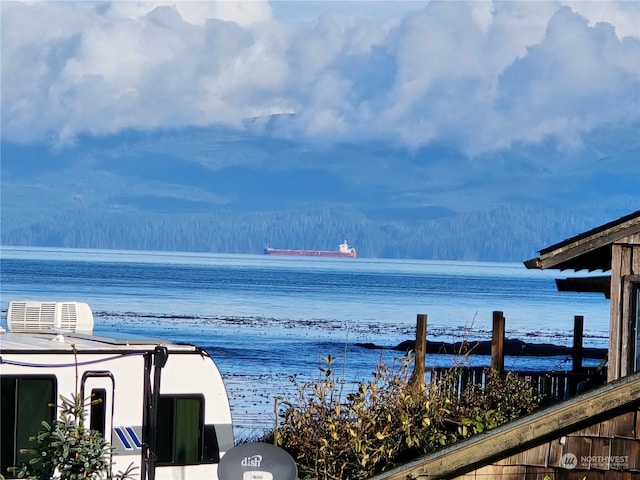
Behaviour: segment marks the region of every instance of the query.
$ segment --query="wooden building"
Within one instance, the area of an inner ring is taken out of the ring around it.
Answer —
[[[526,268],[569,270],[577,271],[581,270],[609,272],[611,275],[581,278],[569,278],[557,281],[558,289],[582,292],[601,292],[611,300],[608,359],[608,381],[613,381],[640,369],[640,210],[631,214],[541,250],[540,256],[525,262]]]
[[[611,300],[607,379],[606,384],[500,427],[420,458],[406,465],[376,476],[376,480],[448,479],[463,480],[640,480],[640,210],[541,250],[539,256],[525,262],[527,268],[599,272],[595,276],[560,279],[556,281],[559,291],[601,292]]]

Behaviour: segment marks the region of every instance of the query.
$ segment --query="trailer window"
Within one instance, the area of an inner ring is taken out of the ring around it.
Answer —
[[[160,396],[158,408],[156,456],[159,465],[183,465],[199,463],[210,463],[219,461],[219,455],[215,433],[211,434],[212,429],[204,425],[204,402],[201,396],[190,397],[182,396]]]
[[[55,405],[56,393],[56,384],[55,377],[49,376],[10,376],[2,375],[0,381],[0,424],[2,425],[0,437],[0,473],[6,477],[12,478],[13,474],[7,469],[29,461],[34,455],[27,453],[21,453],[19,449],[32,448],[36,446],[34,442],[29,441],[29,437],[36,435],[40,429],[42,421],[52,422],[55,418],[55,408],[49,405]]]
[[[102,388],[95,388],[91,390],[90,423],[90,429],[97,431],[104,436],[105,434],[106,406],[106,389]]]

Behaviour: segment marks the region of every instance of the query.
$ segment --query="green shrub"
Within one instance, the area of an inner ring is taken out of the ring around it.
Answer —
[[[428,452],[499,425],[533,410],[538,403],[533,388],[513,374],[501,375],[496,372],[487,372],[486,386],[469,385],[458,391],[461,369],[451,368],[445,376],[427,385],[415,385],[409,382],[413,357],[407,356],[394,369],[381,362],[372,374],[372,379],[358,384],[348,394],[343,394],[344,383],[337,379],[332,369],[335,358],[327,356],[319,379],[298,386],[296,398],[291,401],[281,403],[280,420],[275,435],[277,444],[289,452],[298,464],[300,478],[321,480],[362,479]]]
[[[33,449],[24,449],[20,452],[34,454],[33,459],[12,470],[17,471],[19,478],[27,478],[35,480],[49,480],[53,478],[62,480],[109,479],[115,478],[120,479],[129,478],[134,469],[130,466],[125,472],[119,472],[114,476],[111,471],[110,457],[111,447],[101,434],[94,430],[85,429],[84,424],[86,416],[85,403],[81,397],[77,394],[67,398],[61,395],[60,414],[59,419],[54,421],[50,424],[45,421],[41,422],[42,428],[35,437],[30,437],[31,441],[37,442],[37,447]]]

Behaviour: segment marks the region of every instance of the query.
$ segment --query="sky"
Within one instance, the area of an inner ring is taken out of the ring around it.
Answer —
[[[270,134],[305,142],[387,143],[411,150],[437,143],[451,145],[472,157],[524,145],[553,141],[562,149],[579,149],[592,131],[616,124],[640,125],[640,1],[387,1],[167,1],[149,2],[39,1],[15,2],[2,0],[1,5],[1,137],[3,142],[56,145],[73,144],[81,135],[102,136],[133,129],[142,130],[222,125],[242,129],[246,119],[281,114],[288,120]]]

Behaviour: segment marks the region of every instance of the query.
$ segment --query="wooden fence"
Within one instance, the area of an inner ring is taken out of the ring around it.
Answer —
[[[546,406],[564,400],[576,394],[604,384],[606,379],[606,369],[599,370],[595,368],[582,370],[581,372],[563,371],[532,372],[530,371],[510,371],[529,383],[541,400],[539,405]],[[468,386],[475,385],[483,392],[487,384],[487,377],[490,371],[489,367],[470,367],[466,366],[454,368],[450,367],[432,368],[426,371],[425,378],[427,385],[435,381],[446,382],[451,394],[459,398]]]
[[[410,382],[430,382],[447,379],[454,395],[460,395],[468,385],[475,385],[484,391],[489,371],[494,370],[504,373],[505,317],[501,311],[493,311],[493,328],[491,346],[491,367],[459,367],[427,368],[425,364],[426,359],[427,327],[427,314],[420,314],[417,317],[414,370]],[[574,334],[572,350],[572,369],[568,371],[524,371],[510,370],[521,378],[528,381],[541,399],[541,405],[547,405],[564,400],[578,393],[605,384],[607,376],[606,367],[583,368],[583,316],[574,316]],[[451,372],[456,373],[452,379]]]

